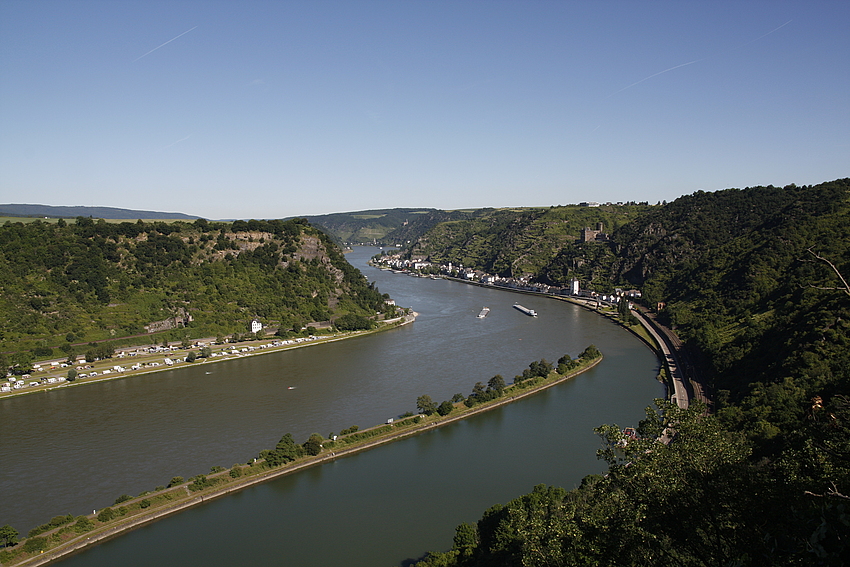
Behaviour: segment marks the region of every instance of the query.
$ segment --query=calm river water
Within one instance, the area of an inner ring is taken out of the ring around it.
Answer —
[[[509,381],[533,360],[577,353],[595,343],[606,356],[600,365],[575,379],[536,396],[463,422],[258,486],[135,531],[63,561],[63,566],[180,564],[185,565],[399,565],[430,550],[450,548],[455,524],[476,520],[488,506],[524,494],[539,482],[571,488],[584,476],[605,469],[594,456],[599,443],[591,428],[604,423],[635,425],[652,399],[663,395],[655,356],[637,339],[601,317],[567,303],[441,280],[414,278],[370,268],[365,262],[378,250],[362,246],[346,257],[382,290],[421,314],[413,325],[367,337],[273,354],[1,400],[0,524],[10,523],[22,533],[60,513],[81,514],[110,505],[120,493],[136,494],[167,483],[172,476],[191,476],[252,458],[290,431],[300,443],[314,431],[326,435],[356,424],[365,428],[415,408],[416,397],[427,393],[438,402],[501,373]],[[516,300],[540,313],[538,318],[529,318],[511,307]],[[483,305],[492,308],[487,319],[475,318]]]

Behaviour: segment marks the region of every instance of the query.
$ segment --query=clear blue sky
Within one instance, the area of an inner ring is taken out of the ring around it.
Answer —
[[[0,0],[0,202],[107,206],[181,212],[215,218],[266,218],[390,207],[546,206],[584,201],[669,200],[694,191],[761,185],[812,184],[850,175],[850,2],[718,2],[398,1],[378,2]]]

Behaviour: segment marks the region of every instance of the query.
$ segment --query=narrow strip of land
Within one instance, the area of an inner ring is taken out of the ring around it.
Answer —
[[[30,567],[45,565],[119,535],[177,513],[181,511],[270,480],[406,438],[439,428],[500,407],[535,394],[572,378],[594,367],[602,360],[601,356],[591,360],[583,360],[577,368],[563,375],[555,374],[532,384],[520,383],[509,386],[502,397],[467,408],[460,404],[455,407],[457,411],[447,416],[413,416],[422,418],[421,422],[398,430],[385,433],[339,449],[325,450],[315,457],[303,457],[292,463],[276,468],[266,470],[251,476],[232,479],[225,485],[205,489],[192,494],[188,489],[188,483],[170,489],[176,500],[172,503],[164,504],[126,518],[113,521],[104,526],[72,538],[51,549],[9,564]],[[387,426],[383,424],[370,429],[376,429]],[[223,471],[218,475],[225,475],[228,471]],[[91,514],[90,519],[94,519],[97,515]]]

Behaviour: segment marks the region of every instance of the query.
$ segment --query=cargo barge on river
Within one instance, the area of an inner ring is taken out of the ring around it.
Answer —
[[[512,306],[525,314],[533,317],[537,317],[537,312],[532,309],[527,308],[517,303],[516,303]]]

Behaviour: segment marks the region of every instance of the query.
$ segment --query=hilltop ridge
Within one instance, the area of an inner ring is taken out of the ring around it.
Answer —
[[[201,217],[181,213],[138,210],[99,206],[58,206],[35,204],[0,204],[0,216],[51,218],[61,218],[72,219],[80,216],[85,217],[126,220],[135,220],[139,219],[154,220],[179,219],[184,220],[194,220]]]

